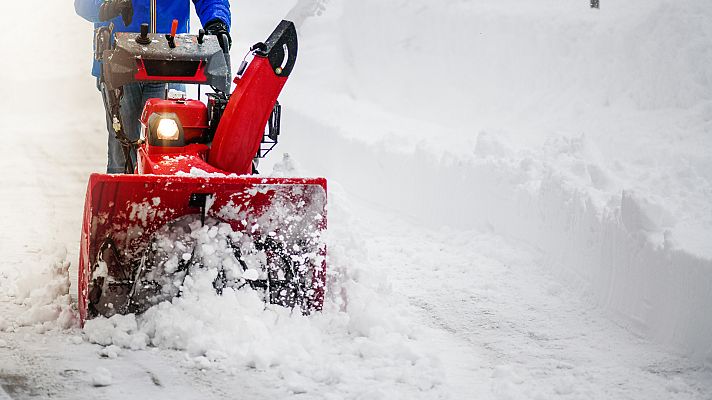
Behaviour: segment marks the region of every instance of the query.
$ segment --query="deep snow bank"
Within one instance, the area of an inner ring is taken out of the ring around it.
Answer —
[[[636,1],[608,5],[600,13],[575,2],[553,0],[537,3],[518,1],[440,4],[421,0],[414,2],[332,2],[327,17],[309,20],[302,30],[305,37],[299,71],[292,83],[306,93],[293,107],[340,127],[341,135],[411,152],[418,143],[437,155],[452,154],[467,159],[477,157],[478,135],[484,131],[514,150],[525,151],[574,176],[598,198],[597,207],[626,190],[639,192],[652,206],[650,230],[660,234],[668,230],[668,240],[683,250],[712,259],[712,159],[707,151],[712,145],[712,31],[712,13],[703,1]],[[585,139],[575,163],[560,146]]]
[[[306,20],[301,30],[300,64],[285,94],[285,126],[296,132],[309,132],[311,136],[284,134],[285,146],[314,174],[326,173],[357,197],[410,216],[432,226],[481,227],[525,241],[541,249],[561,276],[590,294],[597,303],[615,312],[634,331],[673,345],[697,357],[710,357],[712,278],[712,138],[712,12],[702,0],[604,3],[601,11],[588,10],[586,2],[554,1],[418,2],[330,1],[323,16]],[[318,158],[312,157],[315,148],[326,149]]]

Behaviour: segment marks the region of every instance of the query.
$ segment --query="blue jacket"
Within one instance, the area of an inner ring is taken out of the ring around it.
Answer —
[[[173,19],[180,21],[177,33],[184,33],[189,32],[189,23],[190,9],[189,0],[133,0],[134,15],[131,23],[127,28],[120,17],[113,20],[115,32],[139,32],[141,23],[148,23],[151,28],[151,32],[160,33],[169,33]],[[195,6],[196,12],[203,26],[214,19],[221,19],[230,30],[231,17],[229,0],[192,0]],[[95,28],[108,25],[109,21],[102,23],[99,19],[99,7],[105,0],[74,0],[76,14],[93,23]],[[100,73],[100,65],[95,60],[92,71],[93,75],[98,77]]]

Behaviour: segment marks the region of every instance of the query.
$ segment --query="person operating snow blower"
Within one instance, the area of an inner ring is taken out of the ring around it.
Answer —
[[[148,24],[151,33],[170,32],[174,20],[178,21],[177,33],[185,33],[189,31],[189,0],[75,0],[75,10],[78,15],[93,23],[95,28],[95,50],[102,36],[101,32],[140,32],[141,24]],[[139,139],[140,133],[139,117],[148,98],[163,98],[167,87],[162,83],[133,82],[124,86],[120,106],[121,119],[124,126],[120,138],[111,118],[106,96],[103,101],[107,110],[108,150],[107,173],[131,173],[136,162],[136,150],[133,144]],[[231,17],[229,0],[192,0],[197,14],[207,34],[216,35],[222,48],[227,51],[231,45],[230,29]],[[101,54],[96,54],[91,75],[97,77],[97,87],[104,93],[100,79],[101,71]],[[169,88],[184,91],[184,85],[170,84]]]
[[[181,296],[194,282],[217,295],[249,290],[269,307],[283,307],[304,314],[322,310],[325,290],[327,250],[321,234],[326,230],[327,181],[323,177],[260,177],[254,169],[254,157],[265,157],[277,144],[281,130],[281,106],[277,100],[295,67],[299,50],[296,26],[291,20],[281,20],[266,40],[252,45],[235,74],[231,69],[226,20],[217,18],[225,31],[216,36],[201,29],[195,34],[177,34],[181,22],[174,18],[168,31],[142,22],[138,32],[114,31],[113,24],[128,30],[140,15],[147,14],[148,2],[141,13],[139,0],[93,3],[90,18],[109,21],[109,25],[99,25],[95,35],[95,58],[101,62],[98,81],[105,103],[111,130],[117,136],[126,160],[124,174],[91,173],[87,186],[80,243],[77,286],[80,321],[119,314],[139,314],[156,305]],[[135,117],[124,96],[129,95],[137,108],[147,95],[149,84],[158,84],[158,92],[169,84],[197,85],[213,88],[206,99],[159,95],[148,99],[140,111],[140,140],[131,141],[124,132],[125,125]],[[212,22],[221,3],[193,0],[209,29],[215,29]],[[214,7],[212,14],[199,5],[210,4]],[[187,9],[184,14],[183,29],[187,29]],[[136,149],[135,169],[130,151]],[[168,5],[188,4],[165,0]]]

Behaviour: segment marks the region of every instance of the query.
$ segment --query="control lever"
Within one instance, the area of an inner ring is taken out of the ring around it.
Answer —
[[[135,38],[137,39],[135,39],[137,43],[143,45],[147,45],[151,43],[151,39],[148,36],[149,29],[149,25],[146,23],[142,23],[140,27],[140,35]]]
[[[223,49],[224,54],[229,54],[229,45],[226,43],[229,43],[228,35],[223,33],[222,35],[221,33],[221,41],[218,42],[222,43],[224,43],[226,44],[224,48]]]
[[[169,46],[172,49],[176,47],[175,40],[175,38],[178,26],[178,21],[179,20],[175,19],[172,21],[171,32],[171,33],[167,35],[166,36]]]

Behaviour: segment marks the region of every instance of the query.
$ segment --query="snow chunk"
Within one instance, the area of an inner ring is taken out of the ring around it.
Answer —
[[[247,280],[258,280],[259,278],[259,271],[258,271],[255,269],[249,269],[243,273],[242,277]]]
[[[117,358],[120,354],[121,352],[121,348],[115,345],[111,345],[101,349],[98,354],[102,357],[113,359]]]
[[[135,315],[131,314],[127,315],[117,315],[108,318],[100,317],[86,321],[84,331],[89,342],[99,344],[104,346],[115,345],[135,350],[147,348],[148,338],[145,333],[139,331]]]
[[[93,386],[98,387],[103,387],[108,386],[112,384],[112,375],[108,369],[102,367],[98,367],[92,376],[92,382]]]
[[[80,336],[79,336],[73,335],[75,336],[71,336],[68,341],[72,344],[77,345],[82,344],[83,342],[83,338]]]

